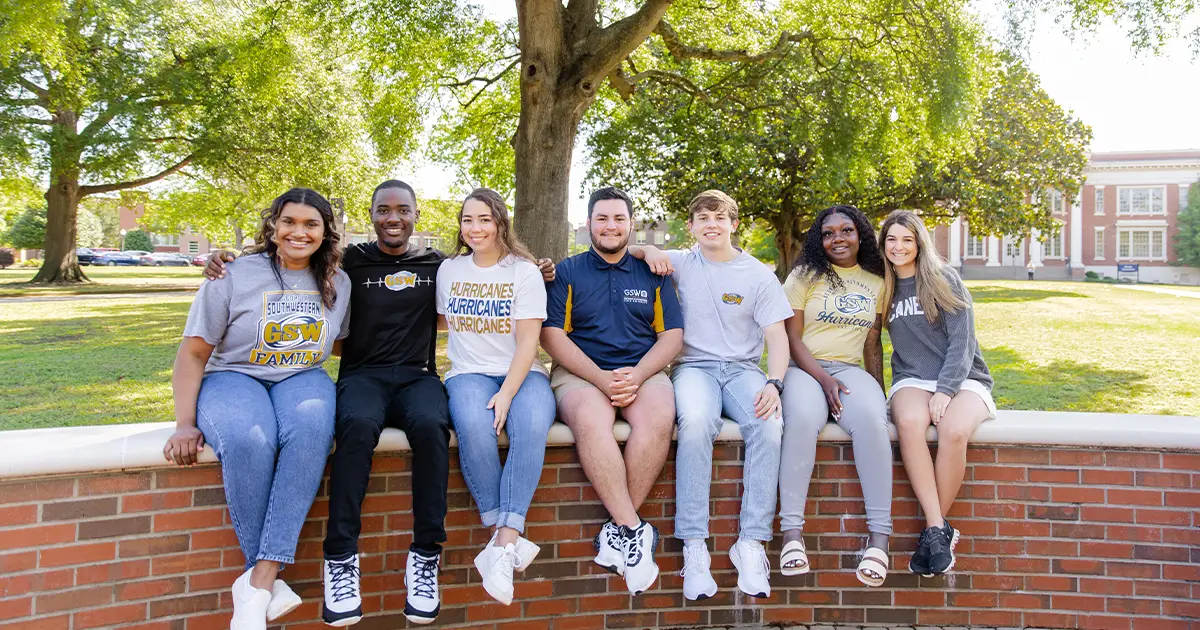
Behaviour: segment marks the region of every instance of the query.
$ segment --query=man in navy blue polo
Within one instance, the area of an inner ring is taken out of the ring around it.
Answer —
[[[641,520],[637,512],[665,465],[675,418],[674,394],[671,382],[664,370],[682,349],[683,319],[674,284],[669,276],[656,276],[645,263],[627,253],[632,221],[632,203],[624,191],[609,187],[594,192],[589,200],[588,223],[593,248],[563,261],[558,267],[556,280],[548,286],[548,305],[540,342],[554,360],[551,381],[561,417],[572,430],[581,465],[611,517],[596,538],[596,563],[624,576],[630,593],[638,594],[652,586],[659,573],[653,557],[659,534],[654,526]],[[618,408],[631,429],[623,454],[612,432]]]

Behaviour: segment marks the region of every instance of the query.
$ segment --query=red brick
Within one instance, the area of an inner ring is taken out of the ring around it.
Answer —
[[[171,510],[192,507],[192,491],[170,491],[168,492],[156,492],[137,494],[129,494],[121,497],[121,512],[127,513]]]
[[[1029,481],[1040,483],[1061,483],[1078,484],[1080,481],[1080,471],[1077,469],[1057,469],[1029,468]]]
[[[154,531],[158,532],[197,529],[222,526],[226,512],[226,508],[220,507],[214,507],[208,509],[154,514]]]
[[[1133,557],[1133,545],[1125,543],[1095,542],[1085,541],[1080,543],[1079,553],[1081,557],[1104,558],[1114,558],[1127,559]]]
[[[0,629],[5,630],[69,630],[70,626],[70,615],[59,615],[61,616],[47,617],[40,616],[30,620],[10,622],[0,622]]]
[[[37,551],[25,551],[8,554],[0,554],[0,574],[8,574],[28,570],[37,566]],[[7,535],[6,531],[3,535]]]
[[[1040,612],[1030,611],[1023,614],[1025,625],[1032,627],[1045,628],[1076,628],[1077,616],[1072,614],[1065,614],[1054,612]]]
[[[38,506],[34,504],[26,504],[7,507],[0,507],[0,528],[21,525],[27,525],[37,522],[38,518]]]
[[[1180,473],[1149,471],[1140,471],[1136,473],[1135,481],[1137,486],[1165,488],[1191,488],[1191,475],[1187,473]]]
[[[1102,466],[1104,463],[1104,454],[1102,451],[1082,450],[1073,450],[1055,449],[1051,451],[1051,464],[1055,466]]]
[[[215,569],[221,567],[221,551],[206,551],[200,552],[185,553],[154,557],[151,561],[151,574],[157,576],[188,572],[189,573],[209,569]]]
[[[1080,578],[1080,587],[1083,592],[1091,594],[1114,595],[1133,595],[1133,583],[1126,579]]]
[[[1105,598],[1101,596],[1075,595],[1055,594],[1051,596],[1052,604],[1054,610],[1066,610],[1089,611],[1103,612],[1105,609]]]
[[[1200,508],[1200,492],[1189,492],[1167,491],[1165,494],[1165,502],[1160,504],[1177,508],[1191,508],[1193,509]]]
[[[1164,506],[1163,495],[1163,491],[1149,490],[1108,489],[1107,494],[1109,504],[1126,505],[1142,505],[1160,507]]]
[[[150,563],[148,559],[103,564],[96,564],[88,566],[82,566],[76,569],[76,580],[79,585],[94,584],[105,582],[115,582],[140,578],[150,576]]]
[[[169,598],[169,599],[151,601],[149,618],[154,618],[209,611],[218,608],[218,594],[202,594]]]
[[[33,610],[33,599],[29,597],[15,599],[0,599],[0,621],[30,616]]]
[[[1153,452],[1131,451],[1105,451],[1105,465],[1109,467],[1126,468],[1157,469],[1161,468],[1161,457],[1159,453]]]
[[[999,607],[1004,608],[1043,610],[1049,608],[1051,596],[1025,593],[1002,593],[999,597]]]
[[[1162,578],[1170,580],[1185,580],[1193,582],[1200,582],[1200,564],[1182,565],[1177,565],[1167,564],[1162,566]]]
[[[1192,523],[1191,515],[1185,511],[1168,509],[1163,510],[1159,510],[1143,508],[1136,509],[1136,522],[1140,524],[1150,524],[1171,525],[1188,526]]]
[[[1083,483],[1090,485],[1126,485],[1130,486],[1134,485],[1134,471],[1121,470],[1086,469],[1082,471],[1083,475]]]
[[[997,462],[1002,463],[1048,464],[1050,463],[1050,449],[1005,448],[1001,448],[997,450]]]
[[[1134,509],[1130,508],[1103,506],[1090,506],[1086,505],[1081,507],[1081,517],[1083,521],[1090,522],[1106,522],[1133,523],[1135,515]]]
[[[76,528],[74,524],[67,523],[64,524],[40,525],[31,527],[3,530],[3,535],[0,535],[0,550],[5,550],[45,546],[75,541]]]
[[[1024,578],[1027,585],[1027,590],[1037,591],[1068,592],[1091,592],[1086,589],[1080,588],[1083,583],[1081,579],[1056,575],[1031,575]]]
[[[1106,574],[1110,577],[1128,577],[1150,579],[1158,578],[1161,573],[1161,565],[1155,563],[1137,562],[1123,562],[1109,561],[1106,566]]]
[[[187,585],[184,577],[178,577],[137,582],[128,582],[116,584],[115,597],[117,601],[126,601],[152,598],[182,593],[187,590]]]
[[[36,599],[36,610],[39,615],[76,609],[87,609],[109,604],[113,602],[113,585],[102,585],[88,588],[78,588],[68,591],[49,594],[39,594]]]
[[[1126,526],[1110,525],[1106,527],[1108,538],[1112,540],[1143,542],[1162,542],[1162,529],[1153,527],[1136,527]]]
[[[39,564],[40,568],[76,565],[87,565],[115,559],[116,544],[112,542],[103,542],[52,548],[42,550]]]
[[[994,466],[976,465],[971,469],[974,481],[1004,481],[1009,482],[1026,481],[1026,468],[1020,467]]]
[[[73,520],[117,515],[118,499],[114,497],[101,497],[81,500],[52,502],[44,504],[42,508],[42,522]]]
[[[78,485],[78,496],[86,496],[112,494],[125,494],[140,491],[149,490],[151,486],[152,474],[147,472],[138,474],[127,474],[93,477],[80,477]]]
[[[158,470],[155,474],[155,489],[211,486],[222,486],[221,468],[216,465],[206,465],[194,468]]]
[[[1079,504],[1086,503],[1105,504],[1105,490],[1100,488],[1084,487],[1065,487],[1057,486],[1051,488],[1051,500],[1060,503],[1074,503]]]
[[[1091,615],[1079,615],[1079,630],[1129,630],[1132,625],[1132,620],[1127,617],[1122,617]]]
[[[75,479],[60,479],[56,480],[22,481],[0,484],[0,504],[46,501],[74,496],[75,484]]]
[[[1162,456],[1162,467],[1166,469],[1175,469],[1195,472],[1200,470],[1200,454],[1187,454],[1165,453]]]
[[[0,572],[0,596],[7,597],[14,597],[44,591],[54,591],[74,586],[75,582],[73,568],[53,571],[45,571],[15,575],[7,574]]]
[[[78,630],[93,628],[120,626],[132,622],[146,620],[146,603],[139,604],[131,604],[75,613],[73,617],[74,621],[73,627]]]

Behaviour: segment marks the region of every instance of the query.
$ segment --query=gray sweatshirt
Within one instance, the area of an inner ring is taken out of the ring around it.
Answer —
[[[897,279],[889,316],[888,328],[893,350],[891,359],[893,383],[905,378],[937,381],[936,391],[952,396],[958,393],[964,380],[971,379],[978,381],[991,389],[993,382],[975,336],[973,312],[970,295],[956,272],[951,267],[944,267],[945,275],[955,293],[966,300],[968,307],[956,312],[940,311],[937,323],[930,325],[920,305],[916,290],[916,277]]]

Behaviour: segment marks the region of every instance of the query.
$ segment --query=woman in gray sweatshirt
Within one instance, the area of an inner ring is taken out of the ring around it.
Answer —
[[[945,519],[959,491],[965,473],[967,441],[982,422],[996,416],[991,391],[993,382],[975,336],[971,298],[956,271],[941,260],[919,215],[901,210],[890,213],[880,231],[880,248],[885,254],[885,281],[881,300],[885,308],[883,316],[893,346],[892,363],[893,384],[889,392],[890,415],[897,428],[904,466],[926,518],[926,526],[909,566],[912,572],[929,576],[949,572],[955,563],[954,550],[960,535]],[[932,423],[937,429],[938,448],[936,462],[931,456],[925,434]]]

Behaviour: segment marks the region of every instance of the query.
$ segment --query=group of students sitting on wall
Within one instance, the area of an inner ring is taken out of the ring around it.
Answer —
[[[739,538],[728,551],[744,594],[769,597],[771,565],[767,552],[778,495],[783,533],[779,572],[791,576],[810,571],[802,531],[819,430],[832,418],[849,432],[865,501],[869,536],[855,575],[867,586],[882,586],[888,573],[893,460],[887,425],[889,412],[898,429],[903,462],[927,521],[908,569],[927,576],[952,570],[959,534],[945,518],[964,476],[967,441],[979,424],[995,415],[991,379],[975,336],[970,296],[955,271],[940,260],[920,216],[905,210],[890,214],[877,235],[866,215],[852,206],[831,206],[815,217],[795,267],[781,286],[771,269],[731,243],[738,224],[738,204],[722,191],[703,191],[688,206],[688,225],[698,244],[680,252],[629,244],[634,204],[616,187],[597,190],[588,201],[591,248],[558,264],[535,259],[515,237],[503,198],[491,189],[475,189],[460,206],[457,244],[451,256],[409,243],[420,213],[412,187],[391,179],[373,191],[371,214],[377,241],[342,248],[329,202],[313,190],[295,188],[278,197],[264,214],[256,247],[239,258],[216,252],[190,310],[173,373],[177,430],[163,449],[167,460],[189,466],[207,442],[221,461],[226,497],[247,570],[234,581],[232,630],[260,630],[297,607],[301,599],[278,577],[294,558],[298,537],[334,444],[323,567],[325,624],[347,627],[363,617],[357,542],[374,449],[385,425],[404,430],[412,450],[413,533],[405,567],[406,617],[414,623],[430,623],[439,613],[438,575],[447,503],[450,430],[456,432],[462,473],[492,538],[473,560],[489,596],[510,605],[514,576],[534,562],[540,547],[522,535],[543,464],[548,432],[556,417],[570,426],[582,468],[611,517],[595,534],[596,563],[623,577],[631,594],[642,593],[656,583],[658,530],[637,515],[667,459],[673,430],[677,429],[675,536],[684,542],[683,593],[691,601],[714,596],[718,588],[711,574],[708,523],[713,447],[723,416],[737,422],[745,445]],[[447,330],[450,367],[443,384],[434,361],[438,330]],[[893,384],[884,388],[881,333],[891,331]],[[342,357],[336,385],[320,366],[330,354]],[[632,429],[622,450],[612,431],[618,414]],[[939,429],[936,461],[925,440],[930,423]],[[538,360],[538,341],[554,362],[550,370]],[[508,457],[501,462],[498,436],[508,435]],[[759,368],[765,345],[767,371]]]

